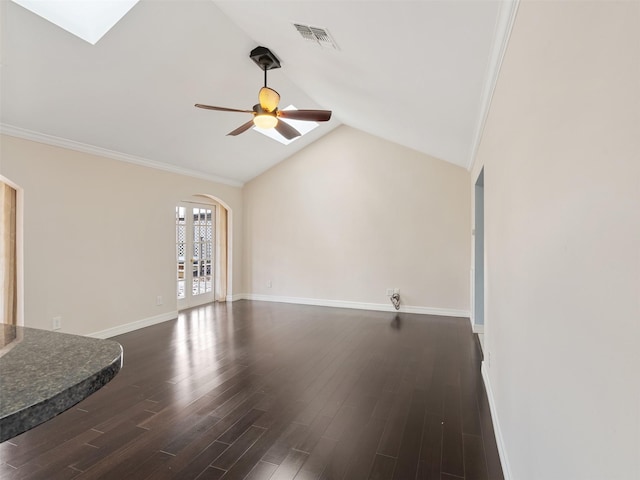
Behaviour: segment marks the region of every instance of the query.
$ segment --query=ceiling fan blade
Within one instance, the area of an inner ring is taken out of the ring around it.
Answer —
[[[236,136],[246,131],[251,128],[254,124],[253,120],[251,120],[232,131],[227,134],[227,136]]]
[[[279,110],[277,113],[279,117],[287,119],[307,121],[311,121],[322,122],[327,121],[331,118],[332,112],[327,110]]]
[[[270,88],[266,87],[262,87],[259,92],[259,103],[263,110],[269,112],[273,112],[277,107],[280,100],[280,95],[274,90]]]
[[[252,110],[246,110],[236,109],[224,107],[213,106],[200,104],[195,104],[195,107],[212,110],[221,111],[231,112],[250,113],[254,113],[254,111]]]
[[[278,122],[275,127],[276,131],[277,131],[288,140],[292,140],[294,138],[301,136],[300,132],[290,125],[283,121],[278,120]]]

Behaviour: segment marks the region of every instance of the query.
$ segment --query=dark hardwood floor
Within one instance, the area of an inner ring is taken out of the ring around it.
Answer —
[[[480,377],[480,350],[471,332],[468,319],[365,311],[259,302],[241,301],[230,304],[209,305],[184,312],[177,319],[113,338],[124,346],[124,368],[108,385],[84,401],[50,421],[0,445],[0,479],[185,479],[318,480],[503,479],[486,396]]]

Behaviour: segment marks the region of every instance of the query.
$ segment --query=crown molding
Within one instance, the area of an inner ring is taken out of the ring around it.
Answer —
[[[0,133],[6,135],[81,152],[137,165],[145,167],[214,182],[236,187],[242,187],[244,183],[233,180],[203,173],[198,171],[167,164],[160,162],[99,147],[63,138],[25,129],[8,124],[0,123]]]
[[[471,147],[467,168],[469,171],[473,167],[488,116],[493,96],[497,83],[500,71],[513,27],[520,1],[521,0],[505,0],[500,3],[500,9],[496,23],[494,33],[494,39],[484,83],[483,88],[480,110],[476,130]]]

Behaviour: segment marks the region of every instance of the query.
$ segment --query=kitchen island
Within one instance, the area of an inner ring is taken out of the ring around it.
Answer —
[[[0,324],[0,442],[7,440],[48,420],[68,409],[101,388],[117,374],[122,366],[123,352],[121,345],[113,341],[4,324]]]

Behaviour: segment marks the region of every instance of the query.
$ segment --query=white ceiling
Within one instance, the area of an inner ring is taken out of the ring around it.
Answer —
[[[219,1],[203,0],[141,1],[95,45],[91,45],[15,4],[2,0],[1,76],[0,119],[3,132],[62,144],[77,141],[80,147],[106,149],[114,156],[242,184],[340,125],[344,124],[461,166],[469,167],[486,108],[506,34],[502,19],[506,3],[498,0],[446,1]],[[249,110],[256,101],[264,76],[248,55],[258,45],[268,46],[282,61],[282,69],[269,71],[269,85],[281,93],[281,106],[332,109],[333,119],[286,147],[252,130],[234,138],[225,135],[250,118],[245,114],[208,111],[194,108],[195,102]],[[303,40],[292,26],[293,22],[328,28],[340,49],[325,49]]]

